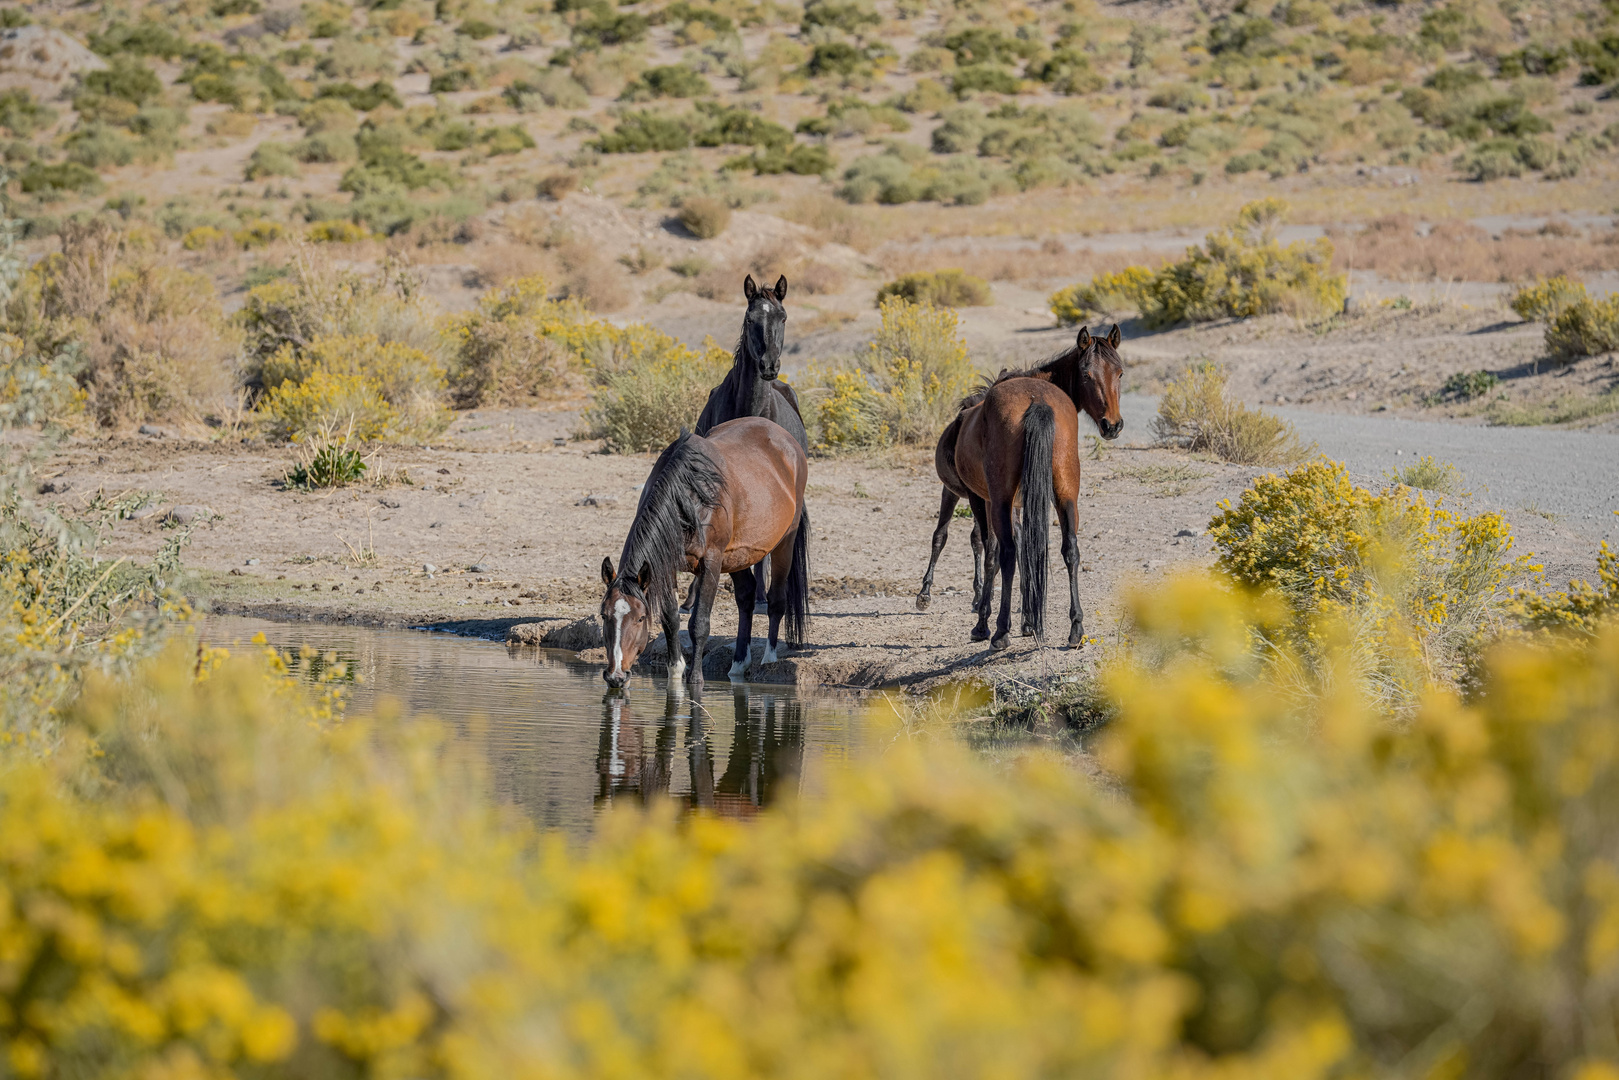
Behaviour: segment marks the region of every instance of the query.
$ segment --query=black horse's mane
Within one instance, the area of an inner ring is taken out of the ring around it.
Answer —
[[[700,441],[684,428],[677,439],[661,453],[645,485],[633,523],[622,552],[617,583],[622,590],[643,599],[655,619],[661,614],[661,605],[673,602],[678,574],[686,568],[687,541],[701,526],[703,513],[718,506],[723,477]],[[637,583],[642,565],[648,567],[650,580],[644,594]]]

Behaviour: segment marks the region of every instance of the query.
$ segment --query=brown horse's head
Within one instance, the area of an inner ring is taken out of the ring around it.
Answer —
[[[744,320],[738,359],[756,367],[760,378],[769,381],[778,378],[785,335],[786,312],[783,304],[787,291],[787,280],[781,275],[773,288],[760,289],[748,274],[742,287],[748,305]]]
[[[1079,375],[1077,394],[1070,392],[1081,409],[1092,418],[1103,438],[1110,440],[1117,438],[1124,425],[1119,406],[1122,361],[1116,349],[1122,336],[1116,323],[1105,338],[1091,337],[1088,328],[1080,328],[1076,341]]]
[[[651,567],[644,561],[635,579],[615,574],[611,559],[604,556],[601,572],[607,590],[602,603],[601,613],[608,664],[602,676],[611,688],[622,688],[628,680],[628,673],[652,637],[652,615],[647,599],[647,589],[651,582]]]

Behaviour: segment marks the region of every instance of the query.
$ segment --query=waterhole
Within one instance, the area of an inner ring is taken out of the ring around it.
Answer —
[[[307,675],[340,660],[351,678],[348,714],[367,714],[383,694],[398,700],[412,716],[431,716],[483,755],[492,797],[516,807],[542,826],[588,835],[600,810],[613,804],[666,802],[730,816],[748,816],[786,795],[816,796],[834,765],[865,752],[861,703],[855,695],[799,693],[789,688],[710,681],[702,697],[668,695],[666,677],[635,675],[623,692],[607,692],[598,666],[579,662],[568,652],[523,648],[441,634],[324,624],[290,624],[216,615],[205,622],[202,636],[210,646],[241,646],[261,633],[269,644],[290,654],[295,670]]]

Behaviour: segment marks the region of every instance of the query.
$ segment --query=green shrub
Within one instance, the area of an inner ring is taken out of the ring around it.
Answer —
[[[120,99],[141,107],[163,94],[163,84],[156,74],[132,56],[113,55],[106,69],[91,71],[83,76],[82,85],[85,91],[91,94]]]
[[[404,106],[403,100],[391,82],[379,79],[363,88],[347,81],[328,84],[318,88],[316,105],[325,100],[341,101],[359,112],[369,112],[385,105],[401,110]]]
[[[1238,464],[1268,465],[1291,464],[1310,456],[1314,447],[1303,444],[1292,424],[1262,410],[1252,409],[1226,395],[1228,373],[1216,364],[1206,362],[1189,366],[1162,394],[1153,430],[1162,441],[1190,450],[1208,452]]]
[[[53,124],[56,119],[56,111],[36,101],[28,89],[9,89],[0,92],[0,127],[15,137],[26,139],[38,131]]]
[[[818,145],[796,144],[790,148],[772,147],[726,163],[726,167],[751,167],[756,175],[790,173],[797,175],[823,175],[835,168],[835,162],[830,152],[826,147]]]
[[[465,20],[457,27],[456,33],[474,40],[483,40],[495,36],[501,32],[499,28],[486,21],[474,18]]]
[[[1486,370],[1477,370],[1469,372],[1456,372],[1447,378],[1442,388],[1443,392],[1467,401],[1484,395],[1498,385],[1499,379],[1494,373]]]
[[[951,76],[951,91],[960,98],[975,92],[1013,95],[1020,93],[1024,87],[1022,82],[1011,70],[988,64],[979,64],[957,69]]]
[[[486,148],[488,155],[495,156],[515,154],[535,147],[536,143],[526,130],[520,124],[487,127],[478,133],[478,141]]]
[[[63,191],[77,191],[85,193],[95,193],[103,188],[102,182],[94,171],[77,162],[70,161],[51,165],[34,162],[24,169],[19,178],[21,190],[25,193],[42,195]]]
[[[1461,485],[1466,481],[1459,469],[1447,462],[1439,462],[1431,456],[1425,456],[1410,465],[1392,470],[1389,477],[1392,481],[1413,489],[1443,495],[1468,494],[1461,491]]]
[[[1155,90],[1147,99],[1147,105],[1155,107],[1169,109],[1185,114],[1197,108],[1207,108],[1210,104],[1210,99],[1206,93],[1194,85],[1182,83],[1163,86]]]
[[[359,451],[343,443],[325,442],[308,454],[306,459],[297,462],[285,477],[286,486],[305,490],[338,488],[362,479],[368,467]]]
[[[1565,276],[1559,275],[1517,289],[1508,302],[1511,309],[1526,321],[1550,323],[1567,307],[1588,297],[1583,283],[1573,281]]]
[[[925,154],[915,148],[895,145],[881,153],[856,159],[844,173],[844,182],[838,189],[839,196],[852,203],[901,204],[916,201],[935,201],[966,205],[980,205],[992,196],[1017,190],[1014,178],[997,165],[955,155],[939,163],[927,160]]]
[[[961,400],[978,380],[959,332],[959,320],[954,310],[911,303],[893,296],[880,303],[881,325],[868,349],[847,363],[811,373],[817,386],[805,396],[808,425],[816,445],[830,452],[880,446],[929,444],[955,415]]]
[[[270,177],[297,177],[300,173],[293,149],[282,143],[266,141],[254,148],[244,171],[244,178],[249,181]]]
[[[730,223],[732,210],[724,201],[706,196],[696,196],[683,200],[679,210],[679,221],[694,236],[700,239],[712,239],[723,233]]]
[[[334,131],[326,131],[311,135],[294,144],[290,149],[291,156],[297,161],[315,164],[345,164],[357,160],[358,152],[355,141],[352,135]]]
[[[1550,354],[1557,359],[1572,360],[1619,350],[1619,293],[1601,299],[1583,298],[1564,306],[1548,323],[1545,333],[1545,345]]]
[[[628,84],[621,95],[621,101],[642,101],[659,98],[690,98],[703,96],[712,93],[712,88],[706,79],[687,64],[681,63],[650,68]]]
[[[691,133],[687,125],[676,119],[652,113],[639,112],[627,114],[619,120],[613,131],[600,137],[594,144],[601,153],[639,153],[687,149],[692,145]]]
[[[932,272],[917,272],[905,275],[882,286],[878,291],[876,301],[879,307],[889,298],[896,297],[913,304],[924,304],[936,307],[952,308],[966,306],[982,306],[993,302],[989,283],[956,268]]]

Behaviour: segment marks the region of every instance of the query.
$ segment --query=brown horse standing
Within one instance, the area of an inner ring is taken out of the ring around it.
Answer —
[[[1123,366],[1116,350],[1121,334],[1116,324],[1106,339],[1092,337],[1087,327],[1080,330],[1074,347],[1027,371],[1002,371],[996,382],[1020,376],[1053,382],[1095,421],[1106,438],[1115,438],[1123,423],[1117,418],[1118,376]],[[983,565],[997,558],[994,533],[988,530],[984,510],[961,479],[955,464],[956,448],[964,415],[986,397],[990,387],[984,387],[963,399],[957,416],[942,432],[936,445],[935,467],[942,484],[940,509],[932,541],[930,561],[915,602],[918,610],[925,611],[931,604],[931,588],[935,567],[948,538],[950,523],[960,499],[967,499],[974,514],[971,542],[974,556],[974,570],[972,611],[978,612],[983,603]],[[1099,364],[1104,369],[1111,367],[1115,374],[1110,380],[1105,370],[1098,373],[1093,365]],[[1109,415],[1117,420],[1118,427],[1108,434]]]
[[[607,590],[600,610],[609,664],[602,677],[614,688],[623,687],[628,672],[652,638],[654,624],[661,624],[667,642],[672,689],[679,687],[686,663],[678,634],[677,575],[685,570],[697,574],[690,625],[693,687],[700,687],[711,610],[721,574],[731,574],[739,613],[739,627],[730,675],[739,679],[748,669],[755,595],[753,566],[767,556],[771,559],[766,663],[776,662],[781,623],[785,618],[789,643],[803,642],[808,600],[807,542],[810,528],[804,501],[808,458],[787,430],[761,417],[747,417],[716,425],[706,438],[685,432],[661,454],[646,484],[616,574],[610,557],[603,560],[602,577]]]
[[[1078,595],[1077,501],[1080,478],[1077,404],[1092,417],[1104,439],[1115,439],[1124,427],[1117,405],[1122,364],[1116,351],[1120,329],[1115,325],[1106,340],[1092,338],[1087,329],[1080,330],[1075,348],[1036,370],[1050,380],[1014,373],[1001,376],[976,405],[964,405],[955,442],[954,469],[972,504],[974,515],[992,552],[972,639],[989,638],[988,621],[998,560],[1003,592],[992,649],[1005,649],[1009,643],[1010,605],[1014,566],[1021,581],[1024,632],[1043,638],[1049,513],[1056,506],[1062,531],[1062,554],[1070,578],[1070,646],[1082,643],[1083,614]],[[1013,536],[1012,507],[1021,500],[1023,510],[1021,536]]]

